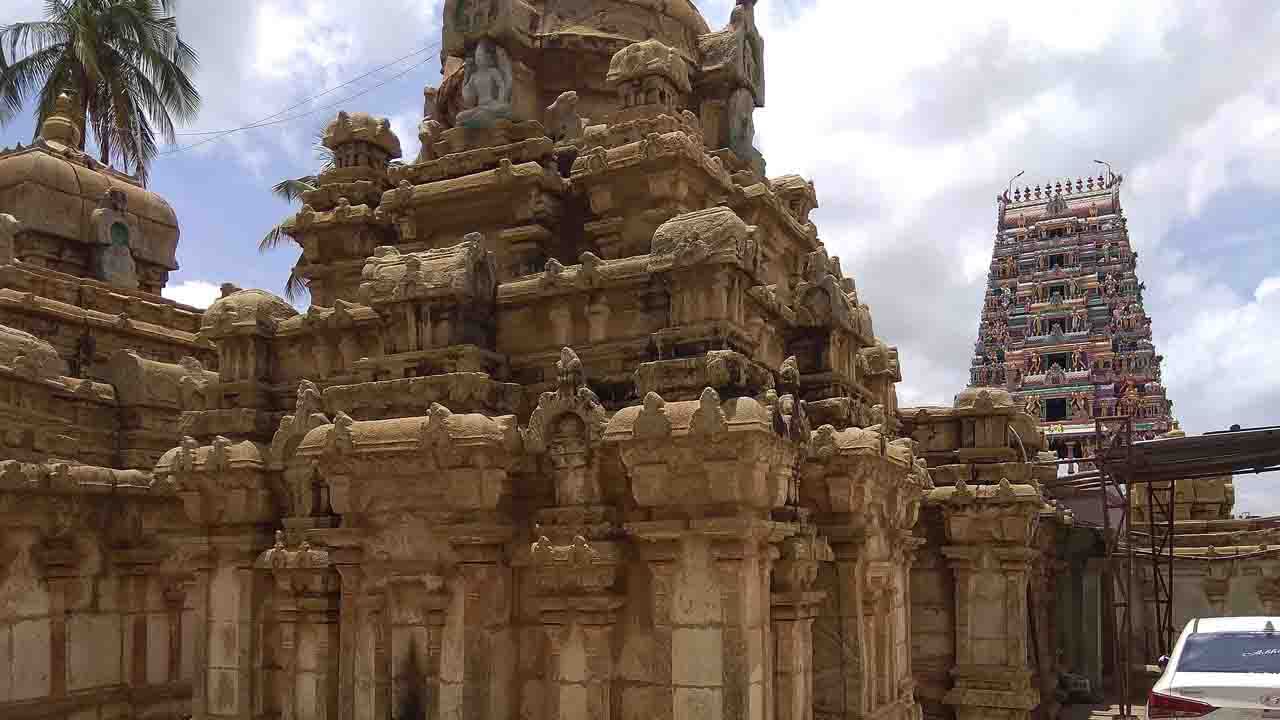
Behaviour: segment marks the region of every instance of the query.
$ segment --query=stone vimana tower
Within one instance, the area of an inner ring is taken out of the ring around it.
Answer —
[[[78,152],[69,98],[35,145],[0,157],[0,342],[0,717],[313,719],[700,718],[1026,718],[1054,689],[1051,533],[1036,528],[1070,519],[1043,502],[1033,461],[1044,439],[1003,389],[966,390],[953,407],[898,411],[898,352],[874,336],[870,312],[808,217],[818,203],[812,183],[793,175],[770,178],[753,143],[752,113],[765,102],[763,44],[749,0],[739,0],[726,27],[713,32],[689,0],[447,0],[441,85],[426,90],[420,155],[406,159],[386,119],[341,112],[323,134],[335,160],[283,229],[302,249],[294,272],[313,298],[304,314],[271,293],[230,287],[203,313],[159,298],[177,243],[177,222],[162,200]],[[1027,592],[1036,592],[1040,657],[1028,670]]]
[[[1151,439],[1173,429],[1172,406],[1161,383],[1161,358],[1151,340],[1151,320],[1143,308],[1143,289],[1136,273],[1137,253],[1132,249],[1120,201],[1121,175],[1062,181],[1018,189],[997,199],[999,214],[994,252],[970,377],[970,384],[1005,386],[1033,417],[1039,417],[1052,449],[1065,458],[1092,454],[1095,417],[1122,415],[1134,417],[1134,439]]]

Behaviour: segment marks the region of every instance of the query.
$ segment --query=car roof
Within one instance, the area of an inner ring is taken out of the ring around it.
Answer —
[[[1191,633],[1253,632],[1280,631],[1280,616],[1253,616],[1249,617],[1216,617],[1191,619],[1187,627]]]

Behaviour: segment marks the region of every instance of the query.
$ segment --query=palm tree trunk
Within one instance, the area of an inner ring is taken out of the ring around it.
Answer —
[[[79,100],[80,112],[80,117],[75,119],[81,129],[78,149],[83,153],[86,148],[88,129],[89,88],[87,78],[81,77],[79,90],[80,94]]]

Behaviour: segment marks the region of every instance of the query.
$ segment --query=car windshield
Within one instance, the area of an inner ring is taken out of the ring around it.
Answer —
[[[1187,637],[1176,669],[1180,672],[1257,673],[1280,673],[1280,634],[1259,632],[1223,632],[1219,633],[1196,633]]]

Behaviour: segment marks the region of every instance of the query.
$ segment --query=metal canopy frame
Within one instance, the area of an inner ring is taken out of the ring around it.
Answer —
[[[1131,688],[1133,633],[1132,619],[1137,548],[1131,517],[1131,493],[1144,485],[1148,507],[1147,546],[1142,553],[1150,558],[1153,584],[1154,643],[1159,654],[1169,654],[1176,630],[1173,626],[1174,514],[1174,481],[1241,474],[1257,474],[1280,470],[1280,426],[1246,429],[1234,425],[1231,430],[1186,437],[1134,442],[1132,416],[1095,417],[1093,457],[1060,459],[1049,464],[1092,464],[1092,469],[1069,475],[1045,486],[1046,490],[1069,489],[1079,492],[1097,492],[1101,506],[1104,547],[1104,606],[1108,608],[1103,624],[1112,640],[1112,661],[1120,694],[1118,718],[1134,718]],[[1112,510],[1118,511],[1113,524]]]

